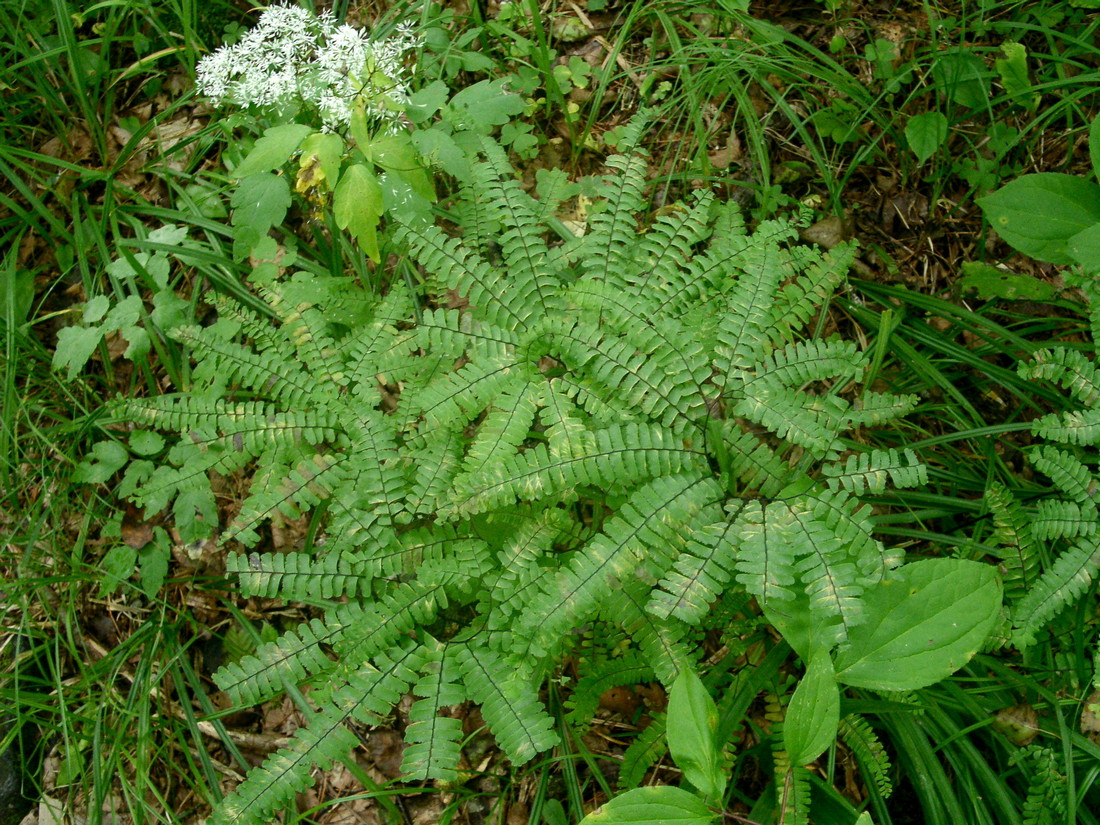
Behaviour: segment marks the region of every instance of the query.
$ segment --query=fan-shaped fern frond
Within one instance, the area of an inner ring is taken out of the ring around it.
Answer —
[[[1060,555],[1012,610],[1013,633],[1011,642],[1021,648],[1034,644],[1035,636],[1046,623],[1069,603],[1077,599],[1092,582],[1100,566],[1100,537],[1090,536],[1078,540]]]

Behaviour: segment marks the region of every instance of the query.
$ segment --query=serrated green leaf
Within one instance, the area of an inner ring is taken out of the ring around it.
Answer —
[[[57,369],[65,368],[67,380],[74,380],[94,352],[102,338],[102,329],[96,325],[91,327],[64,327],[58,331],[57,342],[52,361],[52,368]]]
[[[503,125],[523,112],[526,105],[520,96],[507,91],[505,80],[484,80],[463,89],[454,96],[450,102],[449,107],[460,115],[460,119],[468,127],[487,133],[495,126]]]
[[[249,176],[241,180],[231,199],[231,204],[234,209],[232,220],[234,226],[251,229],[261,237],[272,227],[282,222],[291,203],[290,187],[285,178],[269,173],[262,173]]]
[[[416,193],[430,202],[434,202],[435,196],[434,185],[422,165],[408,133],[400,133],[375,140],[372,145],[372,159],[377,165],[406,182]]]
[[[1066,247],[1069,239],[1100,221],[1100,185],[1076,176],[1059,173],[1040,173],[1021,177],[977,201],[995,231],[1017,250],[1038,260],[1058,264],[1069,264],[1075,262]]]
[[[110,308],[110,299],[104,295],[97,295],[88,300],[85,304],[83,314],[83,322],[87,324],[95,324],[102,320]]]
[[[950,675],[967,662],[978,650],[987,637],[999,615],[1003,590],[993,567],[976,562],[956,559],[929,559],[902,566],[864,594],[865,622],[849,630],[849,645],[836,657],[836,680],[842,684],[879,690],[913,690],[933,684]]]
[[[233,173],[239,180],[256,174],[270,172],[283,166],[313,130],[310,126],[293,123],[269,127],[262,137],[257,140],[253,148]]]
[[[945,115],[937,111],[930,111],[910,118],[905,128],[905,135],[911,149],[917,158],[918,164],[922,164],[942,146],[948,135],[949,124]]]
[[[697,675],[686,668],[680,672],[671,689],[668,708],[667,731],[670,753],[687,780],[708,799],[720,799],[724,791],[726,780],[721,768],[715,735],[718,718],[715,704]]]
[[[100,598],[105,597],[115,592],[122,583],[132,575],[136,567],[137,551],[127,545],[116,545],[105,555],[100,563],[100,569],[102,576],[100,583]]]
[[[164,438],[158,433],[146,430],[137,430],[130,434],[129,443],[131,449],[135,454],[146,456],[153,455],[160,452],[164,446]]]
[[[169,569],[170,553],[170,548],[166,540],[151,542],[139,551],[137,559],[139,565],[141,589],[151,599],[162,587]],[[166,538],[161,528],[156,528],[160,531],[162,539]]]
[[[109,480],[127,461],[129,456],[125,448],[116,441],[101,441],[94,445],[91,455],[78,464],[72,475],[72,480],[77,483],[103,483]]]
[[[336,189],[334,197],[334,215],[338,226],[351,232],[365,252],[376,262],[380,259],[376,230],[383,211],[382,188],[372,170],[364,164],[354,164],[345,170]]]
[[[701,799],[685,790],[668,786],[659,786],[635,789],[612,799],[582,820],[580,825],[705,825],[714,821],[715,815]]]
[[[790,702],[784,722],[783,733],[785,747],[792,765],[803,765],[813,761],[832,744],[836,737],[839,720],[840,699],[831,657],[822,651],[813,657]]]
[[[994,61],[995,67],[1000,76],[1006,94],[1016,103],[1032,111],[1038,106],[1038,98],[1029,79],[1027,63],[1027,49],[1022,43],[1006,42],[1000,47],[1005,58],[999,58]]]

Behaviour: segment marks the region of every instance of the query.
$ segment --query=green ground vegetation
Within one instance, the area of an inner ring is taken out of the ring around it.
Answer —
[[[482,223],[479,209],[522,200],[484,189],[482,201],[462,199],[465,118],[479,119],[505,151],[519,193],[539,193],[547,250],[608,216],[584,181],[634,142],[646,152],[637,193],[640,226],[670,227],[701,190],[738,207],[749,231],[796,220],[803,241],[852,259],[848,280],[804,313],[805,337],[856,342],[863,397],[911,398],[904,418],[864,421],[843,435],[846,454],[911,456],[922,482],[861,487],[874,540],[913,559],[986,565],[1004,588],[1003,610],[982,648],[947,679],[909,689],[842,682],[828,741],[807,743],[806,694],[823,661],[780,637],[799,638],[759,591],[722,596],[704,627],[677,640],[702,679],[668,705],[673,679],[628,648],[609,650],[609,623],[561,624],[570,637],[536,685],[542,737],[518,768],[483,728],[502,724],[474,687],[443,715],[455,763],[440,768],[417,751],[402,770],[402,733],[425,720],[399,698],[445,670],[449,654],[424,653],[414,683],[369,725],[359,718],[347,728],[348,754],[330,755],[277,806],[278,822],[577,822],[624,791],[684,782],[696,801],[675,803],[740,822],[883,823],[1096,823],[1100,804],[1097,578],[1095,310],[1087,233],[1063,258],[1021,255],[978,205],[1011,181],[1038,172],[1097,182],[1100,53],[1096,2],[656,2],[334,3],[334,16],[382,34],[409,20],[421,34],[404,125],[414,137],[416,172],[395,147],[343,157],[367,193],[379,177],[392,183],[366,218],[347,194],[339,210],[299,153],[301,142],[264,168],[282,194],[248,210],[237,170],[274,124],[259,111],[212,107],[193,92],[197,61],[254,26],[259,12],[246,2],[14,0],[0,17],[0,335],[0,825],[74,817],[93,823],[201,823],[259,762],[318,714],[313,689],[284,672],[255,708],[232,706],[213,674],[277,647],[277,637],[333,610],[333,593],[307,587],[293,600],[273,585],[240,587],[254,557],[216,543],[212,524],[228,525],[260,493],[264,451],[216,469],[195,520],[196,498],[140,508],[126,498],[125,465],[165,456],[164,434],[126,424],[114,401],[147,403],[200,384],[242,401],[247,381],[225,386],[176,330],[224,337],[227,307],[282,356],[295,349],[257,332],[279,314],[269,284],[293,271],[321,284],[342,331],[369,317],[347,286],[375,296],[421,287],[441,262],[400,227],[402,182],[421,200],[408,221],[432,220],[494,263],[538,264],[498,215]],[[269,558],[321,545],[334,508],[307,498],[244,538]],[[571,550],[614,521],[628,497],[625,487],[588,495]],[[387,333],[399,337],[429,313],[464,313],[469,286],[464,293],[435,285]],[[1081,197],[1059,202],[1081,233],[1100,221],[1100,205]],[[812,444],[793,444],[784,455],[820,482]],[[432,616],[432,638],[453,634],[473,613]],[[591,389],[622,375],[592,375],[589,408],[624,402]],[[712,453],[699,466],[729,483],[728,455]],[[857,398],[839,371],[826,375],[830,398]],[[426,334],[418,358],[438,347],[458,359],[461,347]],[[556,379],[562,352],[548,350],[536,373]],[[382,366],[406,370],[419,393],[432,383],[396,357]],[[631,135],[630,120],[642,107],[653,114],[643,135]],[[314,670],[327,674],[333,650],[318,644]],[[700,733],[697,743],[665,735],[673,723]],[[479,409],[458,431],[476,445]],[[446,500],[422,477],[425,502]],[[793,742],[809,764],[788,764]],[[701,234],[681,251],[701,253]]]

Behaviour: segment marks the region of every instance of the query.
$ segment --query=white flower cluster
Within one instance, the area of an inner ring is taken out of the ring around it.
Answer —
[[[357,101],[361,102],[368,114],[382,120],[393,120],[408,96],[403,55],[421,43],[410,24],[399,26],[394,37],[372,41],[364,32],[348,25],[337,25],[330,11],[318,15],[298,6],[279,5],[266,8],[256,26],[235,45],[222,47],[199,62],[197,70],[197,88],[216,105],[229,104],[260,107],[286,112],[299,108],[317,112],[326,130],[347,126]]]

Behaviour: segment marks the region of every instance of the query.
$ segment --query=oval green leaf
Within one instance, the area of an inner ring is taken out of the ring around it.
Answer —
[[[669,786],[658,786],[635,789],[614,798],[583,819],[579,825],[660,825],[665,822],[669,825],[707,825],[715,819],[714,814],[697,796],[685,790]]]
[[[717,801],[725,790],[725,778],[720,766],[715,735],[718,718],[716,706],[696,673],[684,668],[673,684],[669,699],[667,721],[667,736],[671,755],[687,780],[706,797]]]
[[[918,164],[922,164],[940,148],[947,138],[949,126],[948,119],[941,112],[931,111],[910,118],[905,128],[905,135],[911,149],[917,158]]]
[[[832,661],[827,653],[822,652],[813,657],[789,704],[783,728],[784,743],[791,765],[804,765],[814,760],[832,744],[836,737],[839,720],[840,699]]]
[[[1075,261],[1066,246],[1070,238],[1100,222],[1100,186],[1083,178],[1061,173],[1040,173],[1021,177],[977,201],[996,232],[1015,249],[1038,260],[1058,264],[1070,264]]]
[[[905,565],[864,594],[866,621],[849,631],[849,646],[836,657],[836,680],[843,684],[880,690],[912,690],[934,684],[957,670],[974,655],[988,636],[999,614],[1002,596],[1001,585],[992,566],[972,561],[952,559],[930,559]]]

